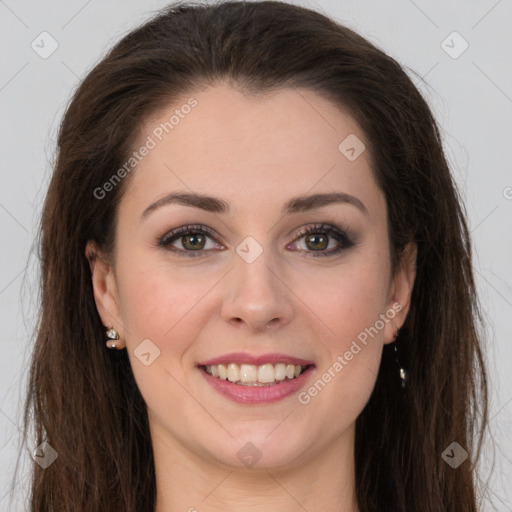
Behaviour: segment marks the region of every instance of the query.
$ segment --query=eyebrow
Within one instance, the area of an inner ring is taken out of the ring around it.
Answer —
[[[365,214],[369,215],[368,211],[364,204],[357,198],[346,193],[336,192],[330,193],[316,194],[291,198],[284,206],[281,213],[283,215],[287,215],[314,210],[333,204],[339,203],[353,205]],[[192,193],[171,193],[149,205],[143,212],[141,216],[141,220],[145,219],[150,213],[163,206],[171,204],[179,204],[185,206],[197,208],[212,213],[227,213],[231,210],[228,202],[222,199],[210,196]]]

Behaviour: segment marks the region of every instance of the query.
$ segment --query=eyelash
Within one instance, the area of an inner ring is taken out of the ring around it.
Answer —
[[[309,234],[317,234],[321,233],[333,238],[343,245],[339,248],[325,252],[325,250],[321,251],[304,251],[312,254],[305,257],[323,257],[332,256],[337,254],[356,245],[354,241],[343,231],[335,227],[328,224],[318,224],[302,230],[292,243],[294,243]],[[216,233],[208,227],[199,225],[187,225],[176,229],[166,234],[158,240],[157,245],[180,255],[187,257],[203,257],[205,249],[201,249],[196,251],[189,251],[171,247],[171,243],[180,238],[186,235],[193,234],[203,234],[208,236],[218,243],[216,239]]]

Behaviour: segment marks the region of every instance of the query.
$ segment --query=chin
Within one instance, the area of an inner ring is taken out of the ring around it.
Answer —
[[[240,468],[245,467],[250,470],[265,469],[287,469],[297,464],[300,456],[306,448],[303,435],[296,434],[301,440],[297,442],[285,430],[279,435],[271,431],[276,427],[275,423],[270,429],[266,426],[259,431],[254,430],[252,435],[245,431],[238,436],[231,432],[234,436],[229,438],[229,443],[223,444],[219,442],[212,445],[218,448],[211,454],[219,462],[228,466]]]

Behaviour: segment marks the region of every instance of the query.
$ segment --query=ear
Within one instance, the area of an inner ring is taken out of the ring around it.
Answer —
[[[410,301],[416,274],[417,246],[415,242],[410,242],[405,247],[396,273],[391,282],[389,299],[386,311],[386,316],[391,320],[385,323],[384,343],[388,344],[394,342],[396,330],[401,328],[404,323],[410,308]]]
[[[106,329],[113,327],[119,334],[120,339],[116,341],[116,347],[120,349],[125,347],[125,341],[124,330],[122,324],[116,282],[113,267],[109,261],[104,256],[93,241],[88,241],[86,245],[85,254],[89,262],[90,267],[94,298],[99,315]]]

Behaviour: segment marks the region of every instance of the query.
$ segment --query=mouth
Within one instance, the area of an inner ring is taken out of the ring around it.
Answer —
[[[251,387],[268,387],[278,385],[297,378],[314,365],[310,364],[306,365],[300,365],[280,363],[275,364],[267,363],[260,365],[229,363],[223,364],[202,365],[198,367],[206,373],[216,379],[227,381],[237,385]]]
[[[198,369],[211,388],[222,396],[239,404],[252,405],[263,405],[278,402],[299,392],[314,374],[316,367],[313,363],[303,365],[284,363],[266,363],[259,365],[231,363],[222,363],[218,364],[198,365]]]

